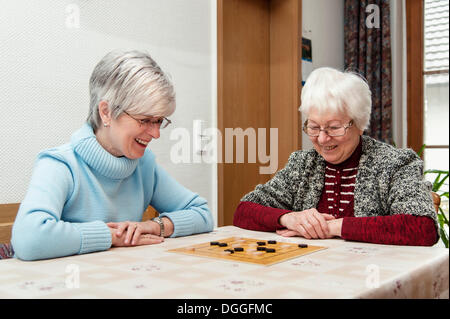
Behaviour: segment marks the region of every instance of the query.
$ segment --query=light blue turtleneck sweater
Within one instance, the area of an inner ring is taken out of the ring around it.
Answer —
[[[142,158],[134,160],[123,157],[114,157],[99,144],[89,123],[85,125],[73,135],[70,143],[41,152],[36,161],[27,194],[21,204],[12,231],[12,245],[15,251],[15,257],[25,260],[33,260],[50,258],[108,250],[111,246],[111,234],[106,222],[141,221],[143,213],[148,205],[152,205],[161,215],[170,218],[174,225],[173,237],[184,236],[213,230],[213,220],[205,199],[183,187],[156,163],[153,153],[148,148]]]

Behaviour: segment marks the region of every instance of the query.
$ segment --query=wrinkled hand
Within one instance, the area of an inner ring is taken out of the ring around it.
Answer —
[[[330,220],[328,221],[328,225],[330,230],[330,234],[335,237],[342,237],[342,228],[343,218],[337,218],[339,219]]]
[[[280,218],[280,224],[287,228],[286,229],[277,231],[277,234],[288,237],[295,236],[300,236],[309,239],[325,239],[334,237],[335,235],[331,234],[328,221],[334,220],[336,218],[329,214],[321,214],[314,208],[303,211],[287,213]]]
[[[342,228],[343,218],[338,218],[340,219],[333,219],[327,220],[327,222],[329,229],[329,238],[337,237],[341,237],[341,232]],[[277,234],[286,237],[292,237],[296,236],[300,237],[304,237],[301,233],[294,230],[286,229],[281,229],[276,231]]]
[[[148,222],[136,222],[127,221],[123,222],[111,222],[106,224],[110,229],[112,237],[112,246],[128,246],[145,245],[161,243],[165,239],[155,234],[159,234],[159,227],[156,223]],[[158,226],[156,230],[156,226]]]
[[[281,236],[286,237],[302,237],[302,236],[299,232],[287,229],[278,229],[280,230],[276,230],[276,233]]]

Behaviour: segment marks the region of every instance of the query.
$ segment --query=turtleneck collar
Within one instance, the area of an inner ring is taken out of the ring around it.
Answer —
[[[98,142],[90,124],[86,123],[71,136],[71,144],[75,152],[93,169],[104,176],[113,179],[122,179],[131,175],[136,168],[139,160],[137,159],[129,159],[125,157],[115,157],[103,148]]]

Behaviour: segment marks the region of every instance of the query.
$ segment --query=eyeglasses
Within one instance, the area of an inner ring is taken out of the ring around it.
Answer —
[[[126,114],[133,119],[139,123],[140,127],[145,126],[143,127],[150,128],[154,128],[163,129],[167,127],[168,125],[172,123],[167,117],[156,118],[138,119],[134,117],[125,111],[122,111]]]
[[[351,120],[348,124],[341,126],[332,126],[326,127],[323,129],[316,125],[308,125],[308,120],[306,120],[303,127],[303,130],[308,136],[313,137],[317,137],[319,136],[321,131],[324,131],[328,136],[333,137],[344,136],[346,133],[348,128],[352,127],[353,125],[353,120]]]

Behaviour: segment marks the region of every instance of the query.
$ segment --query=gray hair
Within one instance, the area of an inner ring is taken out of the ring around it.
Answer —
[[[175,93],[173,85],[167,76],[148,53],[137,51],[112,51],[103,57],[101,61],[95,67],[91,76],[89,85],[90,95],[90,106],[87,120],[91,125],[95,132],[102,123],[98,110],[98,106],[101,100],[107,101],[113,117],[116,118],[125,111],[129,113],[158,117],[166,117],[172,114],[175,110]]]
[[[318,110],[321,115],[327,112],[342,112],[348,115],[359,129],[365,130],[369,127],[372,103],[370,89],[365,79],[359,74],[347,71],[343,72],[327,67],[323,67],[315,70],[309,75],[303,88],[302,87],[300,112],[307,117],[311,109]]]

